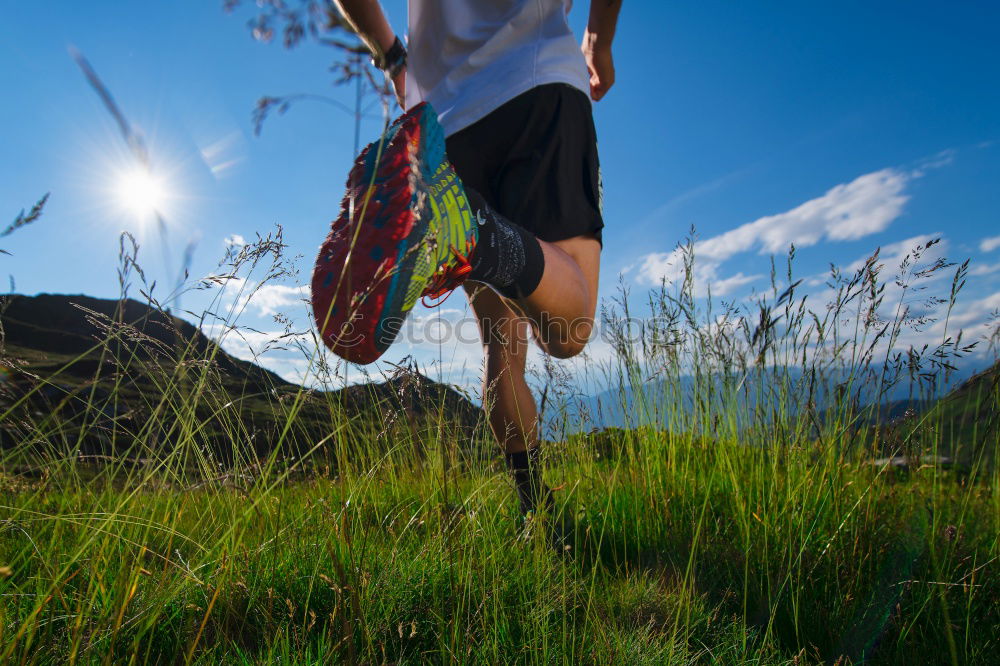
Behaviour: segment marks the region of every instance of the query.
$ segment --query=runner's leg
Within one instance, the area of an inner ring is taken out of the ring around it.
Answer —
[[[540,241],[545,257],[545,269],[541,281],[535,291],[526,297],[515,301],[518,307],[532,322],[538,343],[544,351],[557,358],[569,358],[581,352],[589,339],[592,332],[596,308],[601,245],[593,236],[579,236],[551,243]]]
[[[505,453],[513,453],[533,448],[537,442],[537,414],[534,399],[524,377],[525,364],[530,334],[527,321],[517,314],[502,297],[489,288],[479,283],[466,283],[465,288],[479,325],[484,355],[483,402],[492,431]]]
[[[514,480],[522,514],[527,515],[542,507],[550,513],[555,509],[551,490],[544,484],[538,458],[538,415],[533,397],[524,377],[525,363],[531,324],[515,312],[505,300],[490,289],[480,285],[466,283],[466,290],[479,323],[484,352],[483,404],[493,433],[504,450],[505,460]]]

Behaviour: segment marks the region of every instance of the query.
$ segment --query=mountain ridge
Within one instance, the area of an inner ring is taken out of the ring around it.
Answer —
[[[388,423],[423,428],[431,421],[444,422],[471,439],[482,427],[481,410],[453,388],[414,372],[400,373],[385,382],[347,386],[326,392],[305,388],[253,363],[231,356],[192,323],[133,299],[102,299],[84,295],[42,294],[33,296],[3,295],[1,357],[6,380],[0,383],[0,413],[10,412],[0,425],[0,448],[9,448],[33,437],[17,425],[45,415],[62,419],[83,443],[81,450],[91,453],[108,453],[117,432],[142,430],[143,420],[162,406],[163,393],[188,381],[187,391],[200,391],[197,419],[218,429],[214,447],[226,453],[225,428],[219,413],[240,419],[241,427],[255,435],[254,448],[260,455],[270,450],[266,440],[283,441],[279,420],[294,417],[294,427],[316,439],[320,433],[333,431],[335,422],[370,434],[384,432]],[[84,413],[95,409],[101,417],[97,423],[88,423]],[[282,406],[285,402],[298,404],[287,414]]]

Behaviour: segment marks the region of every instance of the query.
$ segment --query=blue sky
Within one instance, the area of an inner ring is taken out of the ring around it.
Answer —
[[[694,224],[699,238],[699,279],[713,284],[713,293],[737,302],[766,287],[770,255],[797,245],[797,273],[822,296],[822,276],[831,263],[845,268],[882,246],[888,272],[916,239],[942,237],[938,250],[954,259],[972,258],[972,274],[953,318],[974,338],[1000,303],[1000,67],[995,38],[1000,30],[1000,6],[992,2],[735,3],[713,2],[628,2],[622,12],[615,48],[617,84],[595,110],[604,178],[606,223],[601,295],[612,296],[620,274],[637,298],[660,278],[676,275],[675,246]],[[0,31],[0,85],[6,94],[0,113],[0,210],[9,220],[47,191],[53,193],[42,220],[1,240],[3,266],[21,293],[52,292],[117,297],[118,234],[129,229],[141,243],[139,260],[163,297],[188,243],[195,243],[191,274],[212,275],[230,240],[251,240],[281,224],[299,276],[259,288],[238,321],[261,332],[223,338],[226,348],[247,358],[284,328],[272,318],[277,311],[292,317],[295,331],[309,329],[302,299],[315,251],[339,205],[353,147],[353,119],[333,105],[306,101],[267,121],[260,137],[252,135],[251,111],[259,96],[301,93],[323,94],[352,105],[353,90],[333,86],[332,51],[309,43],[291,51],[253,41],[245,24],[255,14],[252,2],[226,15],[220,1],[15,3],[7,7]],[[153,169],[167,181],[165,239],[146,216],[122,207],[119,182],[134,164],[112,120],[68,54],[73,44],[85,55],[148,143]],[[413,353],[430,375],[472,386],[478,382],[478,348],[473,342],[398,344],[385,357],[392,362]],[[307,365],[300,351],[271,351],[259,359],[291,380]],[[460,293],[435,311],[417,310],[417,322],[461,319],[464,310]],[[212,291],[185,294],[181,306],[197,312],[211,305]],[[405,32],[405,1],[383,3],[399,33]],[[377,107],[362,127],[364,140],[375,139],[381,124]],[[577,3],[570,20],[579,36],[586,19],[586,3]]]

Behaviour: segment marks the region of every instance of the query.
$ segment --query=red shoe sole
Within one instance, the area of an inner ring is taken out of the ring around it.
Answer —
[[[380,141],[370,144],[357,158],[349,175],[340,213],[320,250],[312,278],[313,314],[324,343],[337,355],[351,362],[366,364],[377,360],[388,348],[397,335],[408,312],[404,303],[420,244],[427,232],[427,223],[415,213],[420,195],[419,151],[423,125],[421,120],[424,104],[404,114],[386,133]]]

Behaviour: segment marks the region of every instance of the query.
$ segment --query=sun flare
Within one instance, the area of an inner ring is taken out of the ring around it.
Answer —
[[[121,175],[117,184],[117,193],[120,204],[131,213],[138,215],[146,215],[161,212],[168,196],[168,192],[164,181],[146,169],[136,168]]]

